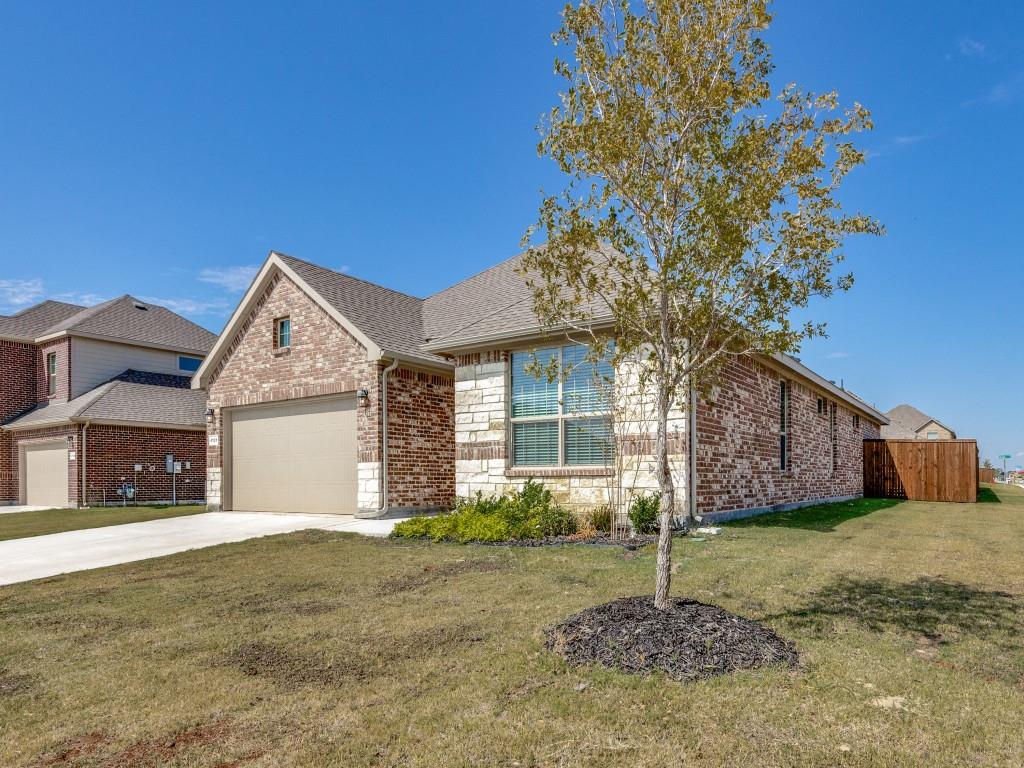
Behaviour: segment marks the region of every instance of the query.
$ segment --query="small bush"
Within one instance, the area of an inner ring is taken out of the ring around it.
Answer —
[[[634,497],[630,505],[628,514],[634,530],[638,534],[652,533],[658,529],[658,517],[660,509],[660,498],[655,492]]]
[[[594,531],[607,533],[611,531],[612,517],[612,511],[610,506],[606,505],[602,505],[589,511],[587,515],[587,523]]]
[[[494,542],[516,539],[535,539],[547,536],[571,535],[577,531],[576,519],[572,514],[554,502],[550,491],[531,479],[527,481],[520,491],[502,496],[485,498],[479,493],[473,498],[459,500],[452,511],[443,515],[418,517],[396,524],[392,535],[396,537],[416,538],[427,537],[435,541],[455,541],[464,543],[473,541]]]

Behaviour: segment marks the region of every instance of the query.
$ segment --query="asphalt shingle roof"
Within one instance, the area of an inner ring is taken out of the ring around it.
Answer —
[[[85,308],[78,305],[51,300],[48,300],[22,310],[12,316],[0,316],[0,337],[17,339],[31,342],[36,338],[43,335],[51,328],[80,312]]]
[[[434,361],[444,362],[443,358],[422,350],[423,334],[423,299],[402,293],[286,255],[276,254],[326,301],[382,349]]]
[[[908,404],[901,404],[889,410],[886,415],[890,420],[890,424],[883,428],[883,437],[899,439],[900,438],[913,438],[917,436],[917,432],[928,423],[932,421],[941,424],[938,420],[924,413],[918,409]]]
[[[209,352],[216,340],[216,335],[166,308],[127,295],[87,308],[49,300],[9,317],[0,317],[0,335],[30,341],[66,332],[106,337],[129,343],[133,342],[204,354]]]
[[[178,382],[167,385],[143,383],[147,377],[158,377],[162,375],[128,370],[115,378],[71,400],[45,403],[7,422],[3,427],[18,429],[64,423],[71,421],[122,422],[174,427],[205,427],[206,391],[182,387]],[[174,380],[187,377],[167,377]]]

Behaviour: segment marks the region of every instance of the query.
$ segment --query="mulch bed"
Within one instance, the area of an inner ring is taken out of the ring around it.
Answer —
[[[798,665],[799,657],[792,643],[759,623],[733,614],[719,607],[685,599],[674,599],[670,609],[660,612],[649,595],[622,598],[580,612],[547,630],[546,648],[565,657],[574,666],[596,664],[634,674],[648,674],[659,670],[677,681],[689,681],[772,665],[781,665],[792,668]]]

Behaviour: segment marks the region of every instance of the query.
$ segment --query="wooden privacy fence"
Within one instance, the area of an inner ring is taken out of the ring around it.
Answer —
[[[996,470],[993,468],[985,468],[983,467],[979,469],[979,482],[984,483],[994,483],[996,478]]]
[[[973,502],[978,498],[978,454],[976,440],[892,440],[864,440],[864,496],[926,501]]]

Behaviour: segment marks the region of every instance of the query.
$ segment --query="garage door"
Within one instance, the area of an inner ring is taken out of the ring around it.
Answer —
[[[230,504],[233,510],[354,514],[357,505],[356,398],[352,398],[293,402],[232,411],[230,416],[231,488]]]
[[[24,503],[30,505],[60,507],[68,505],[68,450],[66,440],[56,443],[24,446],[22,454],[22,469],[24,480]]]

